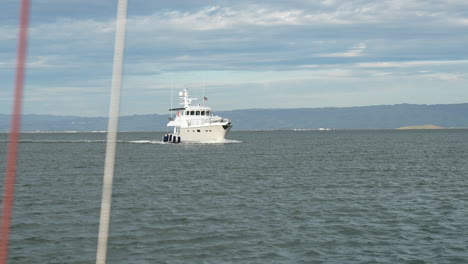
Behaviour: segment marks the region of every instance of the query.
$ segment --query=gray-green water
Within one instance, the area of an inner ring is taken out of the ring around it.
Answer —
[[[434,131],[418,131],[234,132],[229,135],[231,142],[224,144],[160,144],[161,133],[120,133],[119,138],[108,256],[108,263],[435,263],[468,263],[468,130],[438,130]],[[93,263],[95,259],[105,143],[103,134],[79,133],[75,134],[22,134],[10,248],[10,263]],[[1,170],[3,174],[7,141],[5,134],[0,137]]]

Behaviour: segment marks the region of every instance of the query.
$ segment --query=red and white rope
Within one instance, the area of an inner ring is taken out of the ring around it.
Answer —
[[[14,100],[9,137],[9,142],[7,156],[7,161],[2,208],[2,216],[0,244],[0,264],[7,263],[8,255],[9,236],[14,195],[14,189],[16,178],[17,159],[22,105],[25,67],[27,48],[27,37],[29,18],[29,14],[30,0],[22,0],[20,8],[20,22],[17,54]]]

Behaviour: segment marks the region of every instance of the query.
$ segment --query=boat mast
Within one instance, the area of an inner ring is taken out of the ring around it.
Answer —
[[[191,105],[192,100],[197,100],[194,98],[190,98],[188,90],[188,88],[184,88],[179,94],[179,96],[182,101],[180,104],[182,105],[183,104],[185,108],[186,108]]]

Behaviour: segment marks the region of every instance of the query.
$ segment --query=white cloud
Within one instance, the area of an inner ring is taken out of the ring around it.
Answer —
[[[425,75],[425,76],[432,79],[436,79],[446,81],[453,81],[464,80],[468,79],[468,74],[452,73],[433,73]]]
[[[236,9],[228,7],[209,6],[194,12],[168,11],[160,12],[156,13],[151,16],[141,16],[128,19],[129,30],[142,31],[148,31],[166,29],[182,30],[186,31],[195,30],[203,31],[216,30],[239,27],[248,25],[253,26],[267,26],[290,25],[303,25],[309,23],[312,17],[301,10],[294,9],[284,10],[277,10],[255,6],[244,9]]]
[[[67,65],[63,64],[63,57],[51,56],[30,56],[28,59],[27,63],[27,67],[30,68],[36,68],[45,69],[49,68],[62,69],[66,67],[76,67],[72,65]]]
[[[430,65],[434,66],[441,65],[451,65],[468,64],[468,60],[442,60],[438,61],[432,60],[426,60],[424,61],[410,61],[388,62],[372,62],[356,63],[355,66],[361,68],[404,68],[409,67],[426,66]]]
[[[0,39],[5,40],[11,40],[16,39],[18,34],[18,30],[16,27],[12,26],[0,26]]]
[[[172,85],[167,72],[176,72],[175,85],[179,87],[191,82],[194,87],[201,87],[206,73],[207,88],[221,93],[234,88],[242,88],[259,95],[274,88],[274,94],[310,95],[311,88],[317,94],[346,89],[351,94],[371,83],[376,87],[395,87],[411,79],[411,85],[405,85],[408,90],[425,82],[443,87],[444,82],[462,87],[467,78],[463,72],[468,66],[466,30],[468,2],[461,0],[431,1],[419,0],[384,0],[380,1],[362,0],[335,0],[307,1],[303,0],[254,2],[249,0],[241,0],[210,7],[208,2],[187,2],[173,1],[164,9],[147,9],[150,2],[134,7],[128,18],[127,39],[125,62],[124,90],[139,104],[156,105],[147,93],[164,93]],[[36,9],[47,13],[38,14],[31,25],[28,59],[28,78],[30,99],[56,100],[50,94],[59,94],[66,100],[92,101],[96,97],[102,98],[110,83],[114,35],[114,19],[109,12],[102,15],[102,10],[85,14],[54,14],[47,8],[51,1],[61,10],[72,10],[79,0],[65,4],[58,0],[41,0]],[[7,41],[0,43],[0,65],[1,75],[14,69],[17,29],[9,23],[0,23],[0,38]],[[233,100],[233,108],[247,108],[243,102]],[[328,106],[339,105],[333,97],[329,97]],[[279,102],[270,97],[267,101],[272,107]],[[163,113],[167,107],[162,108],[155,111]],[[252,102],[259,101],[258,97],[252,97]],[[86,100],[87,93],[94,98]],[[361,99],[362,105],[370,104]],[[353,98],[348,104],[356,104]],[[81,107],[77,102],[73,109]],[[95,7],[103,4],[97,1]],[[234,98],[238,91],[232,91]]]
[[[31,70],[40,69],[56,69],[75,68],[79,66],[72,64],[74,63],[67,62],[65,57],[56,56],[52,55],[50,56],[28,56],[26,63],[26,67]],[[0,68],[4,68],[13,69],[16,67],[16,59],[9,59],[11,60],[0,61]]]
[[[95,36],[105,34],[108,36],[112,36],[114,31],[114,21],[100,21],[89,19],[84,20],[70,19],[60,19],[52,23],[48,23],[33,25],[29,27],[30,40],[49,40],[54,39],[60,41],[68,41],[80,39],[85,39],[92,42],[96,41]]]
[[[454,19],[454,23],[457,24],[463,25],[464,26],[468,26],[468,18],[457,18],[459,19]]]
[[[293,8],[285,9],[278,9],[257,5],[250,5],[243,8],[224,7],[216,6],[208,6],[199,10],[182,12],[173,10],[169,11],[158,12],[150,16],[142,16],[132,17],[128,19],[129,30],[146,31],[151,31],[162,28],[184,30],[198,30],[202,31],[217,30],[231,28],[238,28],[248,26],[310,26],[350,24],[367,23],[371,23],[382,20],[382,14],[376,11],[381,7],[379,5],[358,7],[344,4],[340,8],[329,10],[322,10],[310,11]]]
[[[15,65],[15,61],[13,60],[6,60],[4,61],[0,61],[0,68],[13,68]]]
[[[346,58],[347,57],[353,57],[364,56],[364,50],[366,49],[367,45],[365,42],[362,42],[358,44],[353,46],[352,48],[347,51],[344,52],[330,53],[319,54],[318,56],[321,57],[338,57],[336,58],[342,57]]]

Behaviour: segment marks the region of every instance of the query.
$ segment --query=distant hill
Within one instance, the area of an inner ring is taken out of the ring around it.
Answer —
[[[407,126],[416,126],[430,124],[443,127],[468,127],[468,103],[462,104],[426,105],[405,104],[355,107],[333,108],[313,108],[291,109],[257,109],[229,111],[221,113],[225,116],[232,119],[236,128],[241,130],[258,129],[308,129],[325,128],[348,129],[392,129]]]
[[[288,129],[313,129],[324,128],[347,129],[393,129],[402,127],[431,125],[449,128],[454,127],[468,127],[468,103],[460,104],[421,105],[407,104],[335,108],[309,108],[287,109],[251,109],[227,111],[217,111],[216,114],[231,119],[234,125],[233,130],[265,130]],[[107,118],[100,117],[57,116],[45,115],[24,115],[22,122],[22,131],[26,132],[35,131],[105,131],[107,127]],[[119,122],[119,131],[165,131],[168,115],[151,114],[153,115],[144,115],[122,116]],[[9,116],[0,114],[0,132],[8,132],[9,126]]]
[[[89,117],[69,116],[37,115],[29,114],[23,116],[21,123],[21,130],[24,132],[32,132],[41,131],[48,132],[71,131],[107,131],[107,117]],[[154,114],[152,115],[144,115],[122,116],[119,120],[119,129],[122,131],[164,131],[169,115],[162,115]],[[0,132],[8,132],[10,116],[0,114]]]
[[[423,125],[421,126],[408,126],[397,128],[398,129],[403,130],[420,129],[426,129],[424,130],[431,129],[444,129],[444,127],[437,126],[433,125]]]

